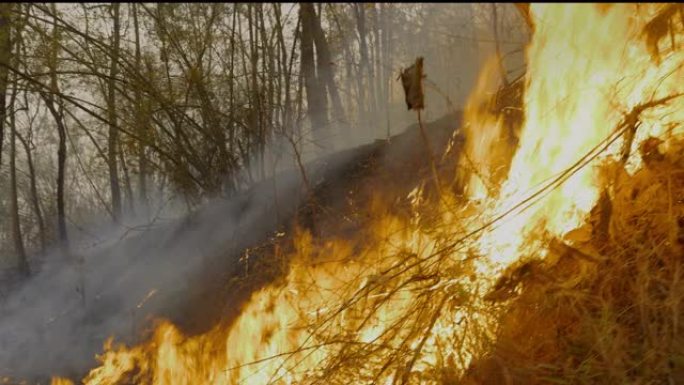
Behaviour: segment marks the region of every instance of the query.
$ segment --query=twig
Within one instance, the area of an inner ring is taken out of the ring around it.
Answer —
[[[421,352],[424,345],[427,340],[431,335],[435,324],[441,314],[441,311],[449,297],[448,295],[444,295],[431,319],[428,327],[414,353],[411,360],[407,366],[402,376],[402,380],[401,384],[407,384],[410,376],[410,373]]]
[[[442,196],[441,192],[439,180],[435,163],[434,156],[428,137],[423,124],[421,116],[421,109],[417,109],[417,116],[421,135],[428,153],[428,160],[429,160],[433,178],[438,196]]]
[[[291,135],[283,134],[287,138],[291,145],[295,154],[296,162],[300,171],[301,176],[307,190],[307,192],[311,192],[311,186],[301,159],[301,155],[294,140]]]

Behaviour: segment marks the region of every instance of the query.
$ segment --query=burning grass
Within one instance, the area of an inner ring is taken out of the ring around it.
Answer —
[[[684,272],[682,268],[684,239],[684,143],[681,137],[670,140],[665,154],[642,151],[642,158],[659,160],[645,161],[645,167],[630,176],[620,163],[607,163],[602,166],[603,176],[610,180],[606,197],[601,205],[609,208],[607,234],[601,234],[598,224],[602,215],[600,210],[595,210],[589,223],[574,232],[575,246],[570,248],[556,240],[547,259],[531,264],[519,282],[522,288],[500,319],[495,345],[488,354],[470,368],[467,378],[475,383],[490,384],[497,378],[507,378],[507,384],[648,383],[677,384],[684,380],[684,331],[681,320],[684,315]]]
[[[168,323],[161,323],[149,342],[130,348],[110,346],[100,358],[102,365],[85,377],[85,384],[377,384],[677,383],[684,380],[684,346],[681,335],[682,261],[684,230],[684,151],[682,89],[684,54],[676,48],[681,44],[682,24],[670,23],[671,46],[658,48],[657,62],[653,62],[653,37],[643,44],[644,28],[659,16],[660,5],[636,8],[625,4],[611,6],[533,4],[531,9],[536,31],[529,49],[522,126],[514,131],[488,110],[466,114],[467,140],[462,167],[480,168],[458,176],[466,188],[441,189],[438,197],[425,182],[398,200],[379,188],[358,209],[367,214],[353,231],[317,233],[298,228],[289,247],[275,250],[287,264],[283,278],[254,293],[233,325],[220,323],[203,335],[188,337]],[[521,134],[516,151],[491,152],[511,131]],[[440,181],[452,180],[456,175],[445,175]]]
[[[85,379],[87,384],[306,383],[406,383],[453,384],[612,383],[670,383],[680,378],[681,360],[682,271],[681,267],[684,207],[684,141],[675,135],[657,148],[645,141],[642,147],[643,167],[631,176],[620,161],[605,161],[600,168],[606,191],[584,225],[562,239],[549,234],[541,237],[547,246],[544,259],[529,255],[489,281],[477,276],[479,256],[471,234],[463,219],[479,210],[443,196],[438,203],[417,191],[410,203],[415,217],[397,214],[385,198],[370,201],[363,236],[313,237],[310,231],[300,229],[294,237],[287,277],[254,295],[234,326],[219,325],[203,336],[186,337],[171,324],[161,323],[150,342],[131,349],[111,345],[101,359],[103,364]],[[451,210],[435,210],[435,204],[443,204]]]

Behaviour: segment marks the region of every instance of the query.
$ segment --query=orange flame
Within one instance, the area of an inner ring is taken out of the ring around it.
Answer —
[[[576,161],[596,147],[615,129],[626,114],[639,104],[682,92],[682,52],[674,52],[658,66],[654,65],[641,36],[647,15],[655,11],[657,6],[648,6],[637,14],[633,5],[613,5],[607,9],[588,4],[532,4],[531,11],[535,25],[535,34],[527,51],[528,63],[525,99],[525,118],[519,148],[513,159],[508,179],[504,184],[499,197],[493,197],[493,216],[506,211],[530,195],[543,184],[571,167]],[[513,215],[494,231],[487,233],[481,243],[481,251],[499,264],[507,265],[524,252],[523,245],[541,225],[553,235],[561,236],[580,225],[596,200],[599,192],[595,168],[584,167],[568,178],[564,184],[550,193],[542,202],[517,215]],[[662,109],[654,116],[642,116],[638,133],[640,138],[662,135],[665,124],[682,118],[681,108],[671,105]],[[617,143],[604,152],[603,157],[616,156],[621,147]]]
[[[525,211],[514,211],[470,243],[459,242],[484,223],[492,222],[602,143],[630,110],[640,103],[684,91],[683,52],[664,52],[660,63],[655,66],[641,36],[644,25],[658,9],[654,4],[636,11],[634,5],[618,4],[607,7],[571,4],[535,4],[530,7],[536,30],[527,51],[528,67],[525,97],[525,119],[517,152],[513,158],[508,176],[497,193],[471,185],[471,196],[489,202],[484,206],[457,204],[456,198],[446,194],[438,203],[419,200],[420,189],[413,191],[413,218],[397,217],[383,207],[370,209],[375,215],[357,239],[314,240],[306,231],[295,236],[296,250],[290,258],[292,265],[285,280],[256,292],[234,325],[219,324],[203,335],[188,337],[168,322],[160,322],[151,341],[129,348],[108,343],[97,367],[82,382],[101,385],[125,383],[166,384],[247,384],[328,382],[333,383],[390,383],[399,378],[418,383],[438,383],[452,372],[462,373],[475,353],[483,349],[495,329],[493,308],[481,300],[496,273],[532,249],[540,251],[538,229],[559,237],[580,225],[595,202],[599,191],[595,169],[584,166]],[[470,134],[466,148],[482,174],[491,175],[491,148],[500,129],[497,117],[475,109],[474,101],[466,114]],[[648,135],[675,134],[670,123],[684,120],[681,104],[672,103],[642,116],[636,141]],[[610,157],[620,153],[617,141],[601,156]],[[424,205],[433,204],[430,218],[423,216]],[[52,385],[66,385],[68,380],[55,378]],[[483,76],[480,89],[484,89],[488,79]]]

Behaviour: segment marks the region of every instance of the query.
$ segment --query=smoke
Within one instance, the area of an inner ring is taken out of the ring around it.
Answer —
[[[181,204],[161,211],[151,224],[139,218],[123,218],[124,227],[95,222],[85,227],[89,233],[73,244],[70,256],[54,251],[43,257],[45,261],[35,275],[6,294],[0,293],[0,375],[32,380],[43,379],[53,375],[78,376],[96,364],[95,357],[108,337],[113,336],[118,341],[133,343],[139,339],[151,318],[168,317],[175,321],[193,316],[183,313],[205,283],[207,271],[218,271],[225,277],[237,273],[238,260],[244,249],[264,241],[293,215],[305,192],[299,170],[278,172],[295,157],[291,144],[283,138],[276,138],[264,161],[265,176],[277,173],[276,179],[266,179],[233,198],[212,200],[199,211],[187,216],[181,215]],[[337,132],[331,140],[335,149],[349,148],[397,133],[398,129],[417,122],[415,114],[406,110],[400,86],[394,79],[401,63],[408,66],[418,56],[425,56],[427,77],[450,97],[453,106],[448,105],[444,97],[428,87],[426,93],[426,121],[462,106],[475,80],[482,55],[471,41],[463,39],[448,57],[440,46],[430,44],[445,32],[461,33],[449,26],[471,20],[468,12],[460,13],[464,20],[448,18],[441,5],[424,5],[431,8],[418,35],[410,25],[395,31],[397,39],[407,42],[403,51],[393,50],[387,73],[389,99],[387,110],[379,109],[374,117],[340,126],[349,132]],[[312,184],[335,177],[340,167],[348,163],[356,153],[349,152],[338,156],[319,159],[308,164],[306,172]],[[301,161],[314,159],[310,128],[302,127],[304,135],[294,140],[306,142]],[[261,164],[255,161],[247,166],[253,176],[258,174]],[[350,77],[347,84],[339,84],[344,93],[356,86]],[[416,141],[412,140],[400,151],[417,150]],[[454,43],[448,39],[441,42],[447,45]],[[476,28],[468,24],[464,28]]]
[[[334,17],[345,26],[346,34],[329,36],[337,85],[345,110],[345,118],[335,119],[329,102],[330,126],[324,136],[327,145],[337,150],[354,147],[398,134],[403,128],[416,122],[416,111],[408,111],[404,100],[403,89],[397,78],[400,70],[414,63],[417,57],[424,56],[425,89],[426,107],[422,114],[424,121],[432,121],[463,108],[475,84],[482,66],[496,51],[491,4],[453,4],[419,3],[394,6],[382,5],[367,7],[365,36],[371,69],[364,69],[360,60],[360,35],[351,5],[346,14],[339,14]],[[520,17],[512,4],[499,4],[497,8],[500,39],[498,43],[504,66],[512,79],[519,75],[524,63],[524,47],[528,38]],[[304,159],[311,159],[317,154],[313,131],[305,121],[302,130]],[[332,32],[337,31],[336,23],[324,27]],[[383,41],[377,50],[378,39]]]
[[[14,378],[37,380],[53,375],[78,376],[96,364],[95,358],[108,336],[114,336],[116,341],[131,343],[140,338],[143,327],[150,327],[150,319],[162,316],[173,320],[192,317],[186,312],[201,287],[206,286],[207,272],[219,272],[222,279],[236,273],[238,259],[244,249],[263,242],[293,215],[305,192],[298,170],[278,174],[276,179],[265,180],[232,199],[216,199],[192,214],[173,219],[159,219],[151,225],[144,222],[132,223],[132,219],[124,220],[126,227],[102,225],[91,236],[82,238],[67,257],[56,251],[47,255],[40,271],[0,299],[0,374]],[[341,157],[324,159],[308,164],[306,170],[312,183],[334,176],[338,167],[348,162],[352,153]],[[88,245],[97,239],[105,240],[93,246]],[[176,209],[165,211],[165,216],[170,216]]]

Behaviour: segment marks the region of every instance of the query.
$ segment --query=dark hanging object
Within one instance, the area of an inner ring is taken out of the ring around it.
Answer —
[[[405,94],[405,98],[408,110],[420,110],[424,108],[424,97],[422,79],[426,77],[423,73],[423,57],[418,57],[413,65],[401,71],[400,77],[401,79]]]
[[[661,60],[661,50],[658,43],[664,38],[669,35],[671,44],[673,50],[675,47],[675,32],[677,28],[677,23],[684,23],[684,5],[680,4],[673,4],[664,6],[655,17],[644,26],[643,33],[646,40],[646,44],[653,61],[659,64]]]

